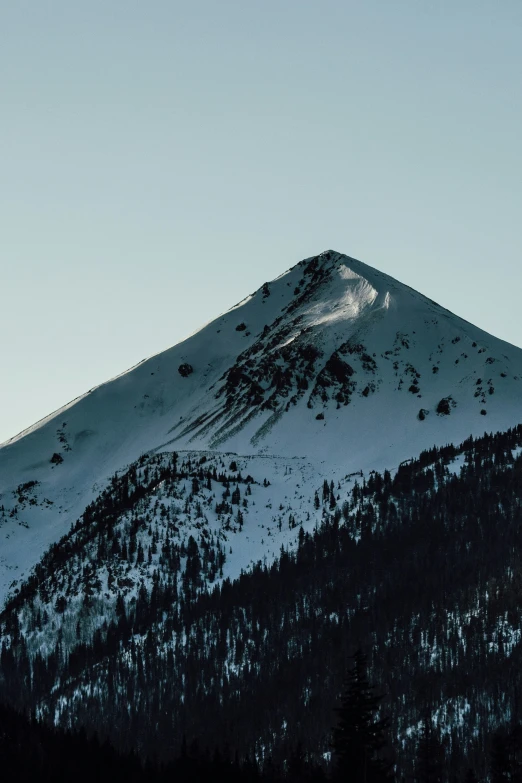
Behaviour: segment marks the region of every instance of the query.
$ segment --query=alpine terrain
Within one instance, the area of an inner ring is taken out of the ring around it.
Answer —
[[[330,250],[300,263],[179,344],[83,395],[0,447],[0,697],[56,726],[95,728],[121,748],[166,759],[176,754],[184,738],[267,762],[286,763],[299,744],[320,765],[329,763],[333,709],[340,694],[348,654],[360,645],[367,653],[372,677],[385,695],[397,770],[410,775],[426,736],[455,774],[470,766],[483,773],[493,733],[516,719],[517,660],[522,657],[522,586],[520,578],[522,451],[522,350],[491,336],[403,284],[345,255]]]

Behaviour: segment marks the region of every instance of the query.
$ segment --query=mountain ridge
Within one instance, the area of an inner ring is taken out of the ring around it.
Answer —
[[[169,348],[157,352],[137,362],[127,369],[94,386],[86,392],[78,395],[5,440],[0,445],[1,449],[30,434],[36,429],[66,411],[98,389],[106,386],[132,372],[144,364],[182,344],[215,322],[236,310],[246,303],[262,290],[262,285],[258,289],[222,313],[195,330]],[[335,256],[346,259],[349,263],[364,270],[368,274],[376,275],[386,281],[389,285],[407,290],[413,295],[423,300],[429,305],[438,309],[441,313],[455,318],[454,313],[423,293],[383,272],[355,258],[343,254],[329,248],[316,256],[312,256],[291,267],[274,279],[273,283],[283,278],[299,266],[322,256]],[[517,346],[488,333],[489,336],[508,346],[517,348]],[[458,316],[459,320],[473,328],[477,328],[472,322]]]
[[[9,584],[27,574],[48,546],[59,539],[106,486],[111,476],[144,454],[171,451],[233,452],[244,457],[306,458],[315,465],[318,486],[325,475],[340,476],[352,471],[388,468],[432,445],[458,441],[487,431],[500,431],[520,422],[522,405],[522,350],[487,334],[411,288],[357,260],[330,250],[302,261],[175,346],[154,355],[62,407],[0,447],[0,538],[0,602]],[[31,504],[17,504],[17,489],[35,481]]]

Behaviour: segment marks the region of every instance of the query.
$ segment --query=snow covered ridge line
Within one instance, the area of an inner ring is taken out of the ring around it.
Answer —
[[[352,471],[382,470],[430,447],[508,428],[522,420],[522,351],[497,339],[444,310],[402,284],[346,256],[331,251],[306,259],[176,346],[154,356],[76,400],[0,448],[0,603],[12,582],[21,583],[51,544],[61,539],[117,473],[136,462],[141,455],[175,451],[234,452],[249,458],[274,455],[279,461],[302,457],[312,466],[307,480],[318,487],[326,475],[338,480]],[[31,483],[31,498],[21,503],[19,489]],[[266,543],[259,545],[261,558]]]
[[[135,463],[112,477],[107,488],[89,505],[70,531],[48,550],[28,578],[8,599],[4,614],[37,600],[47,614],[54,608],[62,615],[68,605],[67,617],[91,605],[91,597],[96,596],[96,609],[91,613],[91,631],[113,611],[118,597],[135,600],[140,584],[150,591],[162,569],[178,575],[179,589],[186,586],[191,567],[190,551],[200,559],[194,593],[211,589],[224,579],[234,579],[257,563],[272,564],[283,550],[294,551],[303,533],[313,533],[330,515],[353,527],[354,539],[360,538],[357,509],[382,488],[382,478],[374,471],[353,473],[336,479],[326,476],[321,485],[313,483],[317,476],[313,466],[305,461],[196,452],[144,455]],[[448,476],[457,475],[468,465],[475,442],[472,436],[458,446],[435,447],[384,472],[384,483],[414,493],[438,487]],[[496,459],[511,467],[522,454],[522,425],[501,435],[508,445],[498,449]],[[20,488],[19,503],[28,503],[36,487],[28,485]],[[374,514],[375,527],[379,524],[379,507]],[[482,439],[486,444],[495,437],[491,435]]]
[[[101,550],[108,559],[103,577],[96,580],[99,590],[104,583],[105,598],[114,598],[122,588],[124,594],[141,579],[149,582],[162,557],[157,545],[159,539],[149,540],[153,523],[159,525],[167,541],[166,547],[184,551],[193,536],[210,554],[204,568],[204,581],[208,586],[225,577],[234,578],[258,560],[261,552],[268,561],[276,558],[282,546],[292,547],[297,539],[297,526],[318,523],[309,492],[316,475],[313,465],[299,458],[241,457],[237,455],[195,452],[169,453],[144,455],[135,463],[112,477],[107,487],[86,509],[67,534],[51,547],[29,577],[7,602],[9,606],[35,597],[47,580],[55,581],[62,565],[72,557],[82,560],[101,555],[97,542],[100,536],[115,537],[120,543],[111,543],[109,550]],[[19,487],[19,503],[24,505],[32,500],[36,487]],[[81,581],[77,587],[78,597],[82,595]],[[129,568],[131,562],[138,570]],[[121,544],[122,536],[128,543]]]

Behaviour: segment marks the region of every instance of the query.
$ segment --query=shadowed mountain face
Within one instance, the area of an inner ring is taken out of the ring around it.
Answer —
[[[216,456],[235,453],[272,476],[273,495],[257,513],[262,524],[271,520],[270,502],[285,503],[285,486],[308,500],[326,477],[338,479],[353,471],[391,468],[427,447],[460,441],[468,436],[506,429],[520,422],[522,407],[522,351],[481,331],[404,285],[358,261],[330,250],[298,264],[184,341],[79,398],[0,447],[0,601],[11,584],[25,577],[49,545],[58,540],[107,486],[109,478],[144,455],[197,451]],[[303,466],[299,475],[278,486],[274,472],[279,460],[296,460]],[[270,553],[262,536],[245,548],[244,562],[238,559],[237,569]]]

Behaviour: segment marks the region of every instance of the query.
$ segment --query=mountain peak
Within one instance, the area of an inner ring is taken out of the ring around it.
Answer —
[[[351,471],[389,468],[423,449],[510,427],[521,420],[522,351],[483,332],[405,285],[359,261],[331,249],[305,259],[182,342],[79,398],[0,448],[0,502],[6,510],[0,518],[0,535],[4,535],[0,568],[4,570],[4,586],[37,559],[37,554],[70,526],[116,471],[145,454],[173,451],[234,452],[240,455],[309,460],[318,476],[327,465],[329,474],[344,475]],[[19,488],[34,481],[39,490],[32,504],[14,512]]]

